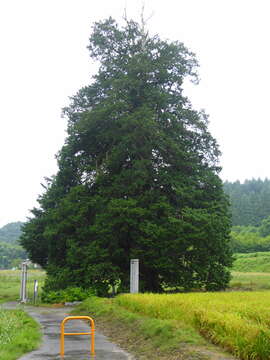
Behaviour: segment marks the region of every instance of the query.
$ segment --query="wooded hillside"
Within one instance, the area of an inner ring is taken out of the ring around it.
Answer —
[[[21,234],[21,230],[22,222],[14,222],[7,224],[0,229],[0,269],[6,269],[18,266],[22,261],[24,259],[27,257],[26,252],[19,244],[18,241]]]
[[[232,182],[225,181],[224,186],[224,191],[229,195],[231,203],[232,221],[232,225],[239,225],[246,226],[250,225],[255,226],[260,226],[262,220],[270,216],[270,180],[268,179],[263,180],[259,179],[253,179],[251,180],[247,180],[241,184],[240,181]]]
[[[0,229],[0,242],[3,242],[11,244],[18,244],[18,240],[21,234],[21,226],[24,224],[21,222],[13,222],[7,224],[1,228]]]

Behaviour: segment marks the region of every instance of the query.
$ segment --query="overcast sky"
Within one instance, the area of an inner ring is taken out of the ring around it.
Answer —
[[[29,214],[28,210],[36,206],[36,198],[42,191],[41,183],[44,177],[52,175],[57,169],[55,155],[63,144],[65,137],[66,120],[61,117],[61,109],[70,103],[68,97],[75,94],[79,88],[88,84],[96,66],[91,62],[86,48],[91,30],[91,23],[111,16],[120,21],[126,6],[128,17],[139,19],[141,0],[0,0],[0,99],[1,103],[0,132],[1,173],[0,182],[0,226],[13,221],[24,220]],[[195,52],[200,63],[200,82],[198,86],[188,85],[186,91],[196,109],[204,108],[210,117],[210,131],[217,140],[223,155],[220,160],[222,168],[221,178],[230,181],[270,177],[269,144],[269,131],[270,35],[270,1],[264,0],[144,0],[146,17],[154,13],[148,24],[151,34],[157,33],[163,38],[182,41],[191,50]]]

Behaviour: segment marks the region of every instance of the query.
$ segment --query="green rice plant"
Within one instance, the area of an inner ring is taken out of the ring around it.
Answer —
[[[267,327],[247,321],[237,314],[227,313],[221,313],[214,311],[201,310],[194,313],[194,323],[199,332],[214,343],[220,345],[227,350],[242,359],[259,359],[257,360],[269,359],[270,355],[270,331]]]
[[[198,330],[203,336],[239,357],[246,360],[264,360],[270,358],[270,291],[258,292],[234,292],[212,293],[166,294],[126,294],[118,296],[114,301],[121,307],[132,312],[158,319],[174,320],[192,326]]]

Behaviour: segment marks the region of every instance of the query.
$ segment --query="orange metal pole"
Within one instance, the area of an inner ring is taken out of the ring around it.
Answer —
[[[94,357],[95,353],[95,341],[94,337],[95,333],[94,335],[95,330],[96,329],[92,328],[91,343],[91,355],[93,355]]]
[[[61,331],[60,346],[60,356],[63,357],[64,355],[64,323],[62,320],[61,327]]]
[[[91,337],[91,345],[90,352],[91,350],[91,355],[95,355],[95,339],[94,341],[95,329],[94,321],[91,317],[85,316],[68,316],[70,317],[66,317],[61,323],[61,327],[60,346],[60,356],[63,357],[64,355],[64,336],[67,335],[90,335]],[[84,320],[88,320],[90,321],[91,331],[88,333],[65,333],[65,329],[64,327],[66,322],[70,320],[77,320],[75,319]]]
[[[95,329],[94,320],[91,318],[90,317],[91,329],[91,355],[93,355],[94,357],[95,353]]]

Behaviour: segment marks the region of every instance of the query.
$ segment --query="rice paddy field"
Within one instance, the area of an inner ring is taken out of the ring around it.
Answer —
[[[0,270],[0,303],[19,299],[20,295],[21,275],[21,270]],[[33,296],[34,284],[34,280],[38,280],[39,287],[40,291],[43,285],[45,277],[45,272],[40,270],[28,270],[27,291],[28,297],[31,299]]]
[[[127,294],[118,296],[115,301],[118,306],[135,313],[152,318],[177,321],[192,325],[198,332],[213,343],[219,345],[241,359],[249,360],[253,359],[260,360],[270,359],[270,291],[262,291],[242,292],[205,293],[167,294]]]
[[[251,290],[270,290],[270,273],[256,272],[232,272],[232,279],[230,283],[230,289],[233,290],[246,290],[244,291]]]
[[[157,337],[155,345],[156,349],[161,344],[163,336],[169,334],[163,343],[169,342],[173,333],[177,332],[173,346],[179,347],[179,343],[188,343],[200,346],[199,334],[209,341],[217,345],[241,359],[246,360],[265,360],[270,358],[270,273],[264,272],[241,272],[233,271],[229,290],[225,292],[205,293],[151,294],[123,294],[109,301],[105,299],[94,300],[89,298],[79,311],[93,311],[93,304],[95,303],[97,314],[99,310],[105,311],[106,306],[109,318],[113,312],[117,316],[122,313],[120,323],[132,322],[133,316],[139,316],[137,325],[143,327],[139,330],[145,333],[146,338],[151,338]],[[4,355],[1,349],[8,349],[16,344],[13,330],[18,328],[21,321],[28,322],[22,313],[8,312],[0,308],[0,359],[12,359],[10,350]],[[18,299],[20,293],[21,271],[3,270],[0,273],[0,303]],[[45,273],[39,270],[29,270],[27,286],[28,298],[33,297],[34,280],[38,280],[40,292],[44,281]],[[29,321],[29,333],[31,333],[31,327],[35,328],[34,324]],[[134,323],[131,330],[134,332]]]

